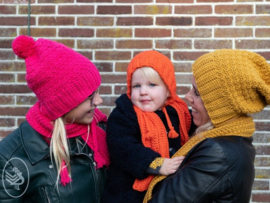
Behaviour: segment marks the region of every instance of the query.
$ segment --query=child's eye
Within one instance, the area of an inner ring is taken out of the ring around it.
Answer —
[[[141,86],[137,84],[135,85],[133,85],[132,88],[139,88]]]
[[[149,86],[152,87],[156,86],[156,84],[152,83],[150,83]]]

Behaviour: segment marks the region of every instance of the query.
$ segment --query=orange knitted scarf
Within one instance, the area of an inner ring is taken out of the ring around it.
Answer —
[[[136,113],[141,132],[142,142],[145,147],[148,147],[157,152],[160,153],[161,157],[169,158],[169,147],[168,138],[175,138],[179,136],[178,134],[174,129],[172,125],[166,110],[164,106],[162,109],[164,113],[170,130],[167,138],[167,133],[165,127],[163,123],[156,113],[152,112],[145,112],[141,111],[138,107],[134,106],[134,109]],[[188,141],[189,137],[187,133],[190,127],[191,117],[187,107],[186,103],[178,97],[174,95],[173,99],[169,98],[166,104],[172,106],[177,112],[180,121],[179,125],[179,129],[181,138],[181,145],[183,145]],[[136,179],[133,185],[133,189],[139,191],[143,191],[147,190],[150,183],[155,176],[150,174],[147,178],[142,180]]]

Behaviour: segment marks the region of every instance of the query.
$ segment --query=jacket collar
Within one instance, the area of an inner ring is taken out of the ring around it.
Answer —
[[[49,147],[40,133],[39,133],[31,127],[27,121],[26,121],[22,123],[20,127],[21,133],[21,141],[24,149],[26,153],[31,164],[34,164],[45,158],[49,156]]]

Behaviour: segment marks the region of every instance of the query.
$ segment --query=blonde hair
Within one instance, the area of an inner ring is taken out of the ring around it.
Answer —
[[[210,121],[198,127],[195,132],[194,135],[198,136],[202,136],[202,133],[209,130],[213,129],[214,127],[213,123],[211,121],[210,119]]]
[[[167,87],[166,85],[158,73],[158,72],[153,69],[154,68],[148,67],[143,67],[141,68],[140,68],[145,76],[152,82],[159,84],[163,84]]]
[[[70,156],[68,146],[68,141],[67,141],[65,125],[63,118],[59,117],[61,118],[56,119],[54,123],[54,126],[51,140],[50,147],[50,155],[51,159],[53,157],[55,161],[57,172],[57,176],[56,185],[58,189],[58,184],[61,170],[62,168],[62,164],[63,160],[64,160],[68,169],[69,175],[71,178],[70,168],[71,170],[70,163]]]

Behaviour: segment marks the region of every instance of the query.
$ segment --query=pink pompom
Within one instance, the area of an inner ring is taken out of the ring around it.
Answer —
[[[14,53],[21,58],[25,58],[24,59],[33,55],[35,51],[34,46],[35,42],[33,38],[28,36],[22,35],[20,36],[19,36],[13,41],[12,46]]]

